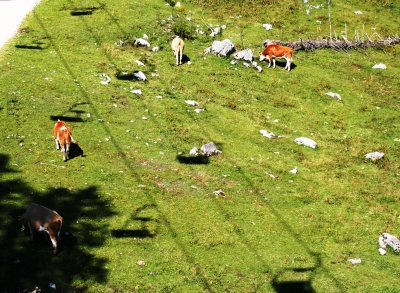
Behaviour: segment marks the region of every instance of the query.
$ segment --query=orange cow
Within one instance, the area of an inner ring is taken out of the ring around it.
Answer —
[[[55,140],[57,150],[61,148],[61,152],[63,156],[63,160],[64,162],[68,160],[69,158],[68,156],[71,142],[75,144],[75,141],[72,136],[70,129],[66,124],[65,122],[58,120],[55,124],[53,130],[53,136]]]
[[[268,68],[269,67],[271,66],[271,60],[273,63],[273,68],[275,68],[275,58],[282,58],[286,59],[286,63],[285,70],[286,68],[289,72],[290,71],[291,61],[292,61],[293,49],[289,47],[282,46],[274,44],[270,45],[267,45],[267,46],[264,51],[260,54],[260,61],[262,61],[267,58],[268,58],[269,64]]]

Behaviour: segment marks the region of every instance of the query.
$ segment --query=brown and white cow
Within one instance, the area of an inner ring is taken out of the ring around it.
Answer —
[[[65,122],[58,120],[55,124],[53,130],[53,136],[55,140],[57,150],[61,148],[61,152],[63,156],[63,160],[64,162],[68,160],[69,158],[68,156],[71,142],[75,143],[75,141],[72,137],[71,131],[69,127],[67,126]]]
[[[174,53],[174,57],[176,58],[176,65],[182,64],[182,59],[184,48],[184,42],[180,37],[175,35],[173,38],[172,42],[171,47]]]
[[[53,250],[55,255],[57,252],[57,241],[61,240],[60,233],[62,226],[62,217],[55,211],[35,203],[31,203],[27,208],[26,212],[20,218],[22,225],[21,231],[23,231],[27,228],[29,228],[30,234],[30,241],[33,241],[35,232],[47,233],[49,236],[52,243]]]
[[[273,68],[275,68],[275,58],[282,58],[286,59],[286,64],[285,69],[290,70],[291,63],[293,54],[293,50],[292,48],[279,45],[275,44],[271,44],[266,46],[265,50],[261,53],[260,54],[260,61],[262,61],[267,58],[268,58],[269,64],[268,68],[269,67],[271,66],[271,60],[273,63]]]

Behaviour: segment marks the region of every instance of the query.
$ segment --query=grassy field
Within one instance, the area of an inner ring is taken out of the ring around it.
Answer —
[[[181,1],[182,7],[174,10],[172,1],[152,0],[135,1],[117,0],[43,0],[22,24],[18,35],[0,51],[0,231],[0,292],[31,292],[37,287],[44,292],[399,292],[399,255],[390,248],[384,257],[378,253],[378,238],[383,231],[399,236],[400,120],[400,45],[348,52],[333,50],[296,51],[291,72],[285,71],[281,61],[274,70],[262,62],[263,72],[230,63],[232,59],[202,54],[212,43],[210,27],[226,25],[216,40],[230,39],[238,50],[251,49],[256,56],[262,49],[262,41],[267,38],[288,41],[346,36],[350,40],[386,38],[399,33],[399,1],[333,1],[329,10],[327,3],[295,1]],[[32,201],[58,211],[64,221],[58,256],[53,256],[50,243],[40,237],[30,244],[28,235],[20,231],[18,218]],[[51,134],[56,119],[67,121],[78,144],[72,146],[69,162],[64,163]],[[185,63],[177,67],[170,46],[173,32],[185,35]],[[189,150],[213,141],[222,154],[208,158],[190,156]],[[317,141],[318,147],[314,149],[296,144],[293,139],[307,137]],[[148,34],[151,47],[134,47],[134,38]],[[374,162],[365,158],[365,153],[384,152],[384,159]],[[137,70],[145,72],[148,82],[136,81],[130,75]],[[275,140],[263,137],[259,130],[267,130],[283,137]],[[198,113],[185,100],[196,100],[205,111]],[[342,101],[329,97],[326,92],[340,93]],[[372,69],[377,63],[384,63],[388,69]],[[265,23],[273,24],[272,30],[267,31],[261,26]],[[361,258],[360,265],[348,261],[354,258]],[[103,84],[105,74],[111,78],[111,83]],[[298,174],[288,172],[297,166]],[[131,93],[140,88],[142,95]],[[160,51],[152,52],[154,46],[160,47]],[[137,59],[147,66],[138,66]]]

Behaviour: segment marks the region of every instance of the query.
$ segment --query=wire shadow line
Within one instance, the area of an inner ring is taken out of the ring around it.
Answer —
[[[196,259],[189,254],[188,250],[184,249],[184,245],[180,242],[178,242],[176,237],[177,233],[176,232],[169,223],[167,217],[157,207],[156,203],[155,198],[146,192],[146,196],[151,203],[155,206],[158,212],[161,216],[161,220],[168,229],[170,233],[173,237],[177,245],[183,252],[185,256],[187,262],[194,266],[196,269],[196,275],[203,280],[202,284],[204,289],[209,292],[213,292],[211,285],[209,281],[201,271],[201,268],[196,264],[195,260]],[[60,58],[62,63],[73,80],[74,84],[79,84],[77,77],[62,54],[55,42],[50,37],[50,42],[54,49],[57,53]],[[129,167],[128,159],[123,151],[111,134],[110,129],[103,122],[101,125],[106,133],[111,137],[110,141],[114,146],[117,151],[121,156],[122,160],[126,163],[124,164]],[[98,117],[98,112],[86,91],[83,90],[82,87],[78,87],[82,95],[91,106],[93,113]],[[50,35],[48,31],[39,17],[34,11],[33,13],[35,18],[43,30],[47,35]],[[142,177],[140,176],[131,169],[133,168],[128,168],[133,172],[138,181]]]

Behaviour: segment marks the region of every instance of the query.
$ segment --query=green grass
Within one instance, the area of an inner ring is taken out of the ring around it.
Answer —
[[[287,41],[329,38],[328,6],[307,13],[303,1],[262,1],[264,6],[245,1],[182,1],[183,10],[173,9],[160,0],[132,1],[42,1],[22,24],[20,33],[0,51],[0,209],[0,289],[6,292],[33,291],[37,285],[43,292],[398,292],[398,255],[390,249],[384,258],[378,254],[378,237],[382,231],[396,235],[400,212],[399,197],[399,98],[400,46],[345,52],[330,50],[296,51],[291,72],[286,72],[280,62],[274,70],[263,63],[264,72],[229,64],[230,59],[202,54],[211,43],[209,24],[228,26],[217,39],[231,38],[239,50],[250,47],[256,56],[262,49],[262,41],[267,38]],[[373,2],[342,1],[331,4],[332,27],[339,36],[346,27],[348,38],[365,33],[375,38],[398,34],[399,21],[396,17],[400,8],[396,1]],[[38,237],[33,244],[21,230],[17,220],[30,202],[36,202],[58,211],[65,221],[59,254],[53,258],[49,243]],[[72,159],[64,163],[52,137],[52,126],[57,118],[66,120],[79,144],[73,151]],[[176,67],[170,47],[172,33],[167,28],[185,30],[185,54],[191,63]],[[189,155],[189,149],[212,141],[224,153],[207,161],[193,160]],[[140,37],[147,33],[152,46],[161,46],[160,53],[131,45],[134,37]],[[148,77],[147,83],[118,78],[122,73],[142,70]],[[292,141],[301,136],[311,137],[319,144],[316,149],[299,146]],[[367,161],[363,155],[373,151],[385,152],[384,160],[376,162]],[[184,100],[197,100],[206,111],[197,114]],[[261,137],[260,128],[285,137],[274,140]],[[341,102],[324,94],[331,91],[343,96]],[[113,79],[108,85],[101,85],[103,72]],[[387,70],[371,69],[377,63],[387,64]],[[348,258],[362,258],[362,264],[352,265]],[[274,29],[265,32],[262,23],[271,23]],[[131,93],[131,88],[143,90],[142,96]],[[212,192],[222,189],[226,196],[217,196]],[[295,165],[300,171],[295,175],[289,172]],[[134,60],[141,60],[147,67],[139,67]],[[56,284],[57,290],[48,288],[49,282]],[[195,33],[197,27],[206,34]],[[363,15],[353,14],[362,9]]]

